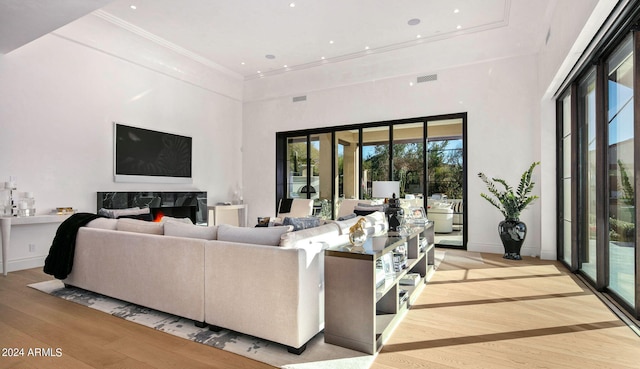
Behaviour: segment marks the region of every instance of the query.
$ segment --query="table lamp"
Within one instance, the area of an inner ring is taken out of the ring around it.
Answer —
[[[385,212],[389,226],[389,231],[398,231],[399,226],[401,225],[403,214],[403,210],[400,205],[400,201],[398,197],[400,192],[400,181],[373,181],[372,186],[372,197],[377,198],[384,198],[388,206]]]

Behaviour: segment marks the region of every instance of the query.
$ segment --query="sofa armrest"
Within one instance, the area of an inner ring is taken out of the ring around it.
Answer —
[[[287,248],[216,241],[210,241],[205,248],[205,321],[210,324],[259,337],[293,347],[300,347],[316,334],[324,328],[323,299],[323,255],[322,244],[309,244],[299,248]]]

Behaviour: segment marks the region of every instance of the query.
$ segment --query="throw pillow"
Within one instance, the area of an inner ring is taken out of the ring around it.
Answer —
[[[388,206],[387,204],[370,205],[370,204],[359,203],[355,208],[354,206],[354,213],[359,216],[365,216],[373,213],[377,211],[385,212]]]
[[[209,240],[215,240],[217,237],[217,226],[213,226],[209,227],[183,223],[178,221],[169,221],[164,223],[164,235],[167,236],[181,237],[202,239]]]
[[[151,213],[149,208],[145,208],[133,207],[135,208],[117,209],[109,209],[103,208],[99,209],[98,214],[109,218],[132,217],[149,214],[149,218],[151,217]]]
[[[351,219],[356,217],[358,215],[354,213],[352,213],[338,218],[337,220],[342,221]]]
[[[291,217],[285,217],[283,221],[283,225],[290,225],[294,227],[294,231],[298,231],[304,229],[318,227],[320,224],[320,218],[314,217],[297,217],[299,218]]]
[[[141,233],[161,235],[165,234],[164,233],[164,224],[157,222],[150,222],[134,219],[122,218],[118,220],[116,230],[121,231]]]
[[[373,213],[377,211],[378,210],[360,210],[354,209],[354,214],[357,216],[365,216]]]
[[[254,244],[263,245],[278,246],[282,235],[293,230],[292,226],[257,227],[252,228],[248,227],[241,227],[223,224],[218,227],[217,240],[222,241]]]

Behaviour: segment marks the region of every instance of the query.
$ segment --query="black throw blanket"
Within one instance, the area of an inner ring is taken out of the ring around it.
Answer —
[[[47,274],[52,275],[58,279],[65,279],[72,270],[74,257],[76,236],[78,229],[92,220],[103,216],[90,213],[77,213],[72,215],[67,219],[61,223],[57,230],[44,265],[43,271]]]
[[[279,213],[290,213],[293,200],[294,199],[287,198],[283,198],[281,201],[280,206]]]

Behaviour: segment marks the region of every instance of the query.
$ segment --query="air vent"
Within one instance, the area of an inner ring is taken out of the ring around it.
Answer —
[[[301,96],[299,96],[293,97],[292,101],[295,103],[296,102],[306,101],[307,100],[307,96],[305,95]]]
[[[431,74],[433,75],[428,75],[417,77],[417,83],[421,83],[431,81],[436,81],[437,79],[437,74]]]

